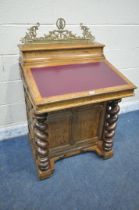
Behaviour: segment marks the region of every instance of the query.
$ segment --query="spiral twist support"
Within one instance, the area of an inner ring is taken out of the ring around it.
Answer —
[[[116,123],[118,119],[118,114],[120,110],[120,108],[118,104],[121,100],[119,99],[117,100],[107,102],[106,112],[104,128],[103,139],[104,140],[103,143],[103,147],[105,152],[107,152],[112,151],[113,141],[113,139],[112,139],[114,136],[115,135]]]
[[[49,155],[49,151],[48,134],[48,129],[47,118],[47,114],[34,114],[35,119],[34,128],[35,139],[36,147],[36,157],[38,162],[38,166],[40,171],[46,171],[50,168]]]

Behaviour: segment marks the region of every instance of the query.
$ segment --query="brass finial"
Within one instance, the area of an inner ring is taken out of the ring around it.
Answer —
[[[56,22],[56,25],[59,30],[63,30],[65,28],[66,22],[64,19],[65,18],[58,18]]]

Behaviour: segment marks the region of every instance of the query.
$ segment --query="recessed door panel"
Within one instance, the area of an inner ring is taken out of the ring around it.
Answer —
[[[73,137],[74,141],[78,141],[87,140],[95,138],[99,138],[100,135],[101,123],[103,116],[103,106],[99,105],[94,105],[96,106],[90,106],[81,108],[75,111],[74,112],[74,119],[72,127],[73,127]]]
[[[68,110],[67,112],[56,112],[55,114],[51,114],[49,117],[48,124],[49,124],[48,128],[49,134],[49,142],[50,148],[66,145],[68,145],[70,140],[71,132],[71,114]]]

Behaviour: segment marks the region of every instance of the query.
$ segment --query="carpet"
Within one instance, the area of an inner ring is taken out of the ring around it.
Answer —
[[[0,142],[0,210],[104,210],[139,210],[139,111],[136,111],[120,115],[116,134],[114,140],[114,154],[113,158],[107,160],[103,160],[94,153],[86,153],[61,160],[56,162],[54,175],[51,178],[41,181],[37,179],[35,166],[32,158],[31,149],[26,135],[24,136]]]

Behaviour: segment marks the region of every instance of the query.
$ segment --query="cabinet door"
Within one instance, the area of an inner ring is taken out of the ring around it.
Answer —
[[[69,111],[65,110],[67,111],[60,111],[49,114],[48,121],[49,140],[49,144],[50,148],[54,148],[56,147],[69,145],[69,144],[71,137],[71,121],[72,113],[69,109]]]
[[[49,114],[48,119],[49,142],[49,146],[54,152],[55,148],[57,151],[74,147],[82,146],[87,143],[92,143],[96,141],[101,138],[102,130],[102,126],[104,114],[104,109],[105,109],[103,104],[98,104],[94,105],[86,106],[75,108],[69,109],[52,113]]]
[[[100,139],[101,137],[102,126],[104,113],[104,106],[99,104],[96,105],[86,106],[78,108],[79,109],[74,109],[73,112],[72,131],[72,137],[74,142],[90,141],[94,141]]]

